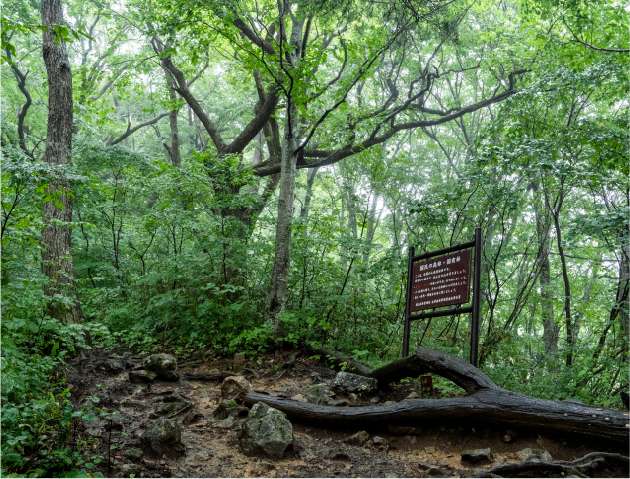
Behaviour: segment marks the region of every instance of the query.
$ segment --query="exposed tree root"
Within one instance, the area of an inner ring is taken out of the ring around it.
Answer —
[[[511,392],[497,386],[480,370],[461,360],[443,353],[421,348],[413,355],[394,362],[370,372],[369,376],[376,378],[382,388],[391,382],[429,372],[449,379],[467,391],[469,396],[438,399],[419,399],[405,400],[394,404],[351,407],[326,406],[280,398],[256,392],[249,393],[244,400],[248,404],[263,402],[286,413],[292,419],[321,423],[339,427],[386,426],[391,424],[416,425],[434,421],[445,422],[494,424],[516,426],[546,432],[559,432],[579,435],[591,438],[627,444],[630,425],[627,412],[592,407],[570,402],[543,400]]]
[[[628,477],[630,457],[619,454],[602,452],[593,452],[572,461],[536,462],[531,461],[520,463],[501,465],[482,472],[479,477],[608,477],[612,476],[619,477]]]

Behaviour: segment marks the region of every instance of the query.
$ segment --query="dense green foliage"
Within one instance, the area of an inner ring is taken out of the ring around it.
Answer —
[[[235,138],[251,118],[258,99],[254,73],[267,82],[282,74],[282,62],[265,61],[233,24],[238,15],[254,15],[254,2],[211,1],[65,2],[68,25],[57,33],[68,42],[73,78],[75,125],[71,166],[55,168],[41,162],[46,133],[46,74],[41,56],[41,19],[32,2],[6,2],[2,27],[2,472],[50,474],[85,466],[73,433],[74,422],[88,414],[73,407],[63,365],[82,348],[125,343],[131,348],[192,354],[208,350],[227,355],[243,350],[252,356],[280,345],[327,345],[375,365],[400,354],[408,245],[428,251],[471,239],[476,224],[484,229],[481,359],[484,370],[503,386],[547,398],[576,398],[589,403],[619,407],[618,392],[628,388],[629,187],[628,182],[628,15],[618,2],[542,1],[454,2],[429,13],[430,2],[391,2],[391,12],[360,2],[310,2],[318,39],[334,31],[344,40],[316,43],[290,77],[296,109],[305,124],[313,124],[332,103],[336,105],[314,135],[320,149],[340,147],[395,121],[372,113],[395,89],[404,95],[419,73],[435,70],[425,106],[447,113],[488,98],[508,85],[508,73],[519,70],[514,90],[506,98],[437,125],[402,130],[385,141],[325,167],[298,170],[294,200],[288,297],[276,326],[269,316],[267,299],[274,262],[277,194],[272,180],[255,168],[272,155],[261,132],[240,154],[219,153],[185,99],[174,91],[159,61],[168,53],[187,77],[188,84],[225,137]],[[72,226],[73,291],[67,296],[45,297],[41,260],[42,204],[53,201],[46,186],[60,176],[70,182],[74,206]],[[461,315],[414,324],[412,342],[467,356],[468,318]],[[84,322],[70,325],[47,315],[46,303],[52,301],[80,304]],[[181,165],[174,161],[168,111],[176,111]],[[415,17],[417,21],[393,41],[386,25]],[[260,18],[272,23],[276,2],[261,2]],[[159,36],[169,48],[158,52],[150,41]],[[405,110],[405,120],[436,113]],[[27,100],[31,98],[21,128],[19,116]],[[279,106],[274,118],[279,122],[287,116]]]

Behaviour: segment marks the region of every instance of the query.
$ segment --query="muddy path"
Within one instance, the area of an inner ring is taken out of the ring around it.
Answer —
[[[100,472],[107,477],[321,477],[329,476],[378,477],[461,477],[475,475],[475,470],[461,461],[463,450],[491,448],[492,460],[486,467],[522,461],[522,450],[528,448],[547,451],[554,460],[572,460],[594,450],[592,445],[552,438],[541,434],[476,427],[435,426],[369,431],[370,439],[361,445],[348,444],[345,440],[357,430],[332,430],[294,423],[294,447],[281,459],[244,455],[238,445],[238,422],[213,418],[213,413],[220,403],[220,381],[206,379],[217,371],[233,371],[243,375],[251,382],[253,389],[291,397],[302,395],[310,385],[330,381],[336,373],[311,359],[288,352],[265,356],[256,361],[214,358],[190,363],[179,363],[180,380],[176,382],[156,381],[147,385],[129,382],[129,371],[141,364],[143,358],[124,351],[91,350],[69,364],[68,375],[75,402],[84,407],[91,404],[112,414],[81,426],[84,442],[105,458]],[[181,423],[185,454],[180,457],[150,457],[142,448],[141,435],[151,420],[166,416]],[[370,398],[336,398],[352,405],[367,401],[382,402],[401,399],[416,392],[416,383],[396,386],[389,394]],[[195,375],[206,380],[185,379]]]

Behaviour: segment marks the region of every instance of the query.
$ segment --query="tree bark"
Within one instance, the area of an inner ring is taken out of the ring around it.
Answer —
[[[44,202],[43,211],[44,226],[42,233],[42,269],[48,280],[44,293],[50,298],[47,308],[48,314],[57,319],[67,321],[80,319],[80,307],[74,291],[73,266],[71,249],[72,194],[64,171],[60,170],[54,173],[47,187],[48,200]],[[72,81],[71,69],[63,39],[54,31],[64,25],[62,6],[60,0],[43,0],[41,6],[42,23],[44,27],[43,36],[43,57],[47,73],[48,87],[48,113],[46,145],[43,159],[49,166],[60,169],[69,164],[71,160],[71,153],[73,118]],[[63,296],[72,298],[73,306],[67,306],[67,302],[58,300]]]
[[[244,403],[251,405],[257,402],[263,402],[286,413],[292,419],[339,427],[385,426],[395,423],[411,424],[419,423],[424,425],[434,421],[440,424],[447,422],[507,425],[543,431],[583,436],[587,438],[624,444],[628,443],[629,418],[626,412],[591,407],[571,402],[543,400],[511,392],[498,386],[480,370],[464,361],[440,352],[419,348],[414,354],[372,371],[369,375],[377,379],[382,389],[392,382],[426,373],[433,373],[449,379],[466,390],[468,396],[439,399],[422,399],[406,400],[389,405],[346,407],[324,406],[280,398],[256,392],[248,393]]]
[[[561,192],[558,207],[552,211],[553,218],[553,222],[556,232],[556,242],[558,246],[558,255],[560,255],[560,264],[562,268],[562,283],[564,290],[564,300],[563,304],[564,314],[564,323],[567,346],[566,345],[565,363],[567,367],[573,366],[573,351],[575,348],[575,333],[573,327],[573,320],[571,316],[571,283],[569,280],[569,274],[567,268],[567,260],[564,251],[564,246],[562,242],[562,231],[560,228],[560,209],[562,206],[562,200],[564,193]]]
[[[559,328],[555,321],[553,306],[553,295],[551,287],[551,272],[549,256],[550,255],[549,232],[550,225],[549,216],[541,201],[538,182],[532,182],[531,186],[535,215],[536,227],[539,245],[538,254],[538,259],[540,271],[539,279],[541,304],[541,312],[543,324],[543,337],[545,353],[549,357],[557,355],[558,345]]]
[[[295,139],[292,135],[293,126],[287,125],[282,147],[281,168],[279,184],[279,193],[277,209],[275,246],[275,252],[270,291],[268,301],[268,308],[271,315],[275,332],[280,332],[279,313],[284,309],[288,290],[288,280],[290,264],[290,254],[292,230],[292,223],[297,156],[294,152],[296,147]],[[288,116],[287,122],[292,121],[291,115]]]
[[[174,167],[179,167],[181,164],[181,160],[180,145],[178,123],[178,108],[176,107],[177,97],[175,89],[174,90],[173,80],[168,70],[163,68],[165,75],[167,89],[169,96],[169,101],[171,105],[169,112],[170,140],[170,145],[165,145],[169,155],[169,158]]]
[[[304,223],[306,223],[308,219],[312,197],[314,181],[319,168],[308,169],[307,175],[307,179],[306,188],[304,199],[302,206],[300,210],[300,220]],[[304,226],[306,233],[306,224]]]
[[[290,251],[291,243],[295,181],[298,157],[299,120],[297,106],[293,97],[293,81],[292,72],[300,64],[303,38],[302,33],[304,18],[301,11],[295,14],[291,13],[288,2],[278,2],[280,17],[280,43],[287,42],[291,47],[291,51],[287,52],[285,61],[283,50],[279,51],[280,65],[290,81],[290,87],[285,91],[286,99],[286,105],[285,128],[282,145],[280,167],[279,192],[277,211],[274,263],[268,300],[268,309],[274,329],[277,335],[282,336],[279,315],[285,307],[287,297],[290,266]],[[290,36],[287,35],[285,21],[289,16],[292,20]]]

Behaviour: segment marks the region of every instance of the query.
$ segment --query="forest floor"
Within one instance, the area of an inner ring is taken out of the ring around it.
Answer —
[[[114,412],[113,419],[96,421],[82,425],[79,434],[84,445],[105,458],[101,472],[108,477],[301,477],[349,476],[358,477],[418,477],[475,476],[475,469],[461,463],[461,453],[468,449],[491,448],[494,461],[484,467],[521,461],[517,453],[525,448],[544,449],[556,460],[571,460],[597,449],[577,441],[562,440],[535,433],[513,432],[499,429],[443,426],[369,431],[371,439],[362,445],[351,445],[344,441],[356,430],[332,430],[293,422],[295,446],[282,460],[246,455],[239,449],[237,428],[233,422],[215,419],[212,414],[220,402],[220,381],[186,380],[185,374],[218,371],[239,371],[248,378],[254,389],[290,397],[302,393],[308,385],[330,381],[336,373],[309,358],[287,352],[267,355],[254,362],[216,358],[180,364],[179,371],[182,378],[177,382],[155,382],[151,384],[134,384],[129,381],[129,369],[141,364],[142,358],[125,351],[90,350],[69,366],[68,375],[75,402],[79,405],[98,399],[98,406]],[[182,424],[182,441],[187,451],[179,458],[151,458],[142,452],[141,435],[150,419],[165,415],[175,418]],[[413,384],[404,384],[379,397],[380,402],[401,400],[412,392]],[[170,403],[183,405],[182,412],[164,407]]]

